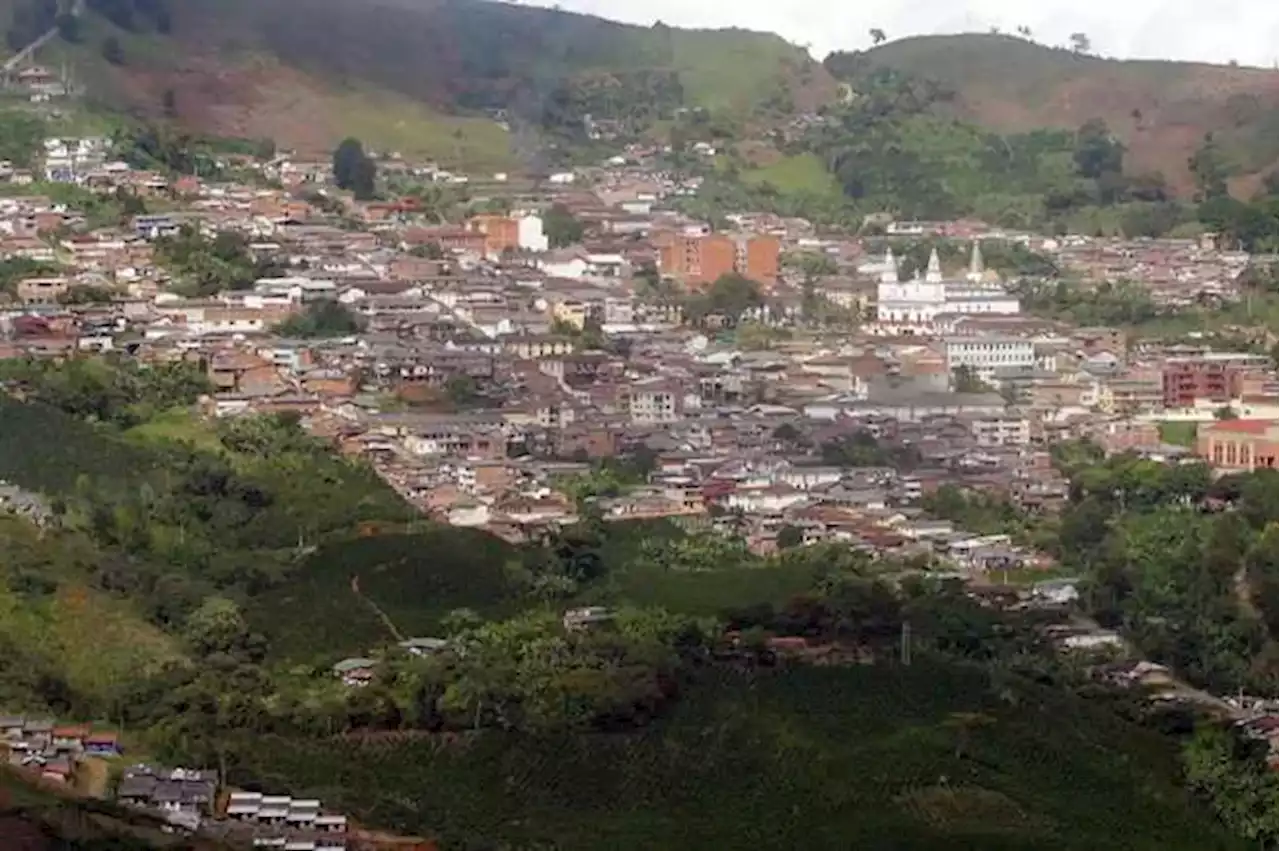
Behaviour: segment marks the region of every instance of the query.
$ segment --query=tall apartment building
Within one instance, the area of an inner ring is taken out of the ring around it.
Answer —
[[[735,272],[758,283],[769,285],[777,282],[781,244],[776,237],[765,235],[733,235],[712,233],[695,235],[683,234],[665,234],[655,240],[659,249],[659,271],[689,286],[701,286],[710,284],[723,275]]]
[[[1173,409],[1194,407],[1198,400],[1224,404],[1241,395],[1241,369],[1235,365],[1219,362],[1199,360],[1170,360],[1163,369],[1162,378],[1164,406]]]

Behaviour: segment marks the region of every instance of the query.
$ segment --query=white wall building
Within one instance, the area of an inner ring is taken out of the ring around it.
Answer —
[[[987,380],[992,376],[996,368],[1033,368],[1037,363],[1034,343],[1028,339],[1008,337],[981,336],[977,337],[950,337],[944,342],[949,373],[962,366],[969,368],[977,377]]]
[[[548,239],[544,233],[542,218],[535,214],[525,214],[516,217],[517,229],[517,242],[520,249],[538,253],[547,251],[549,246]]]
[[[898,326],[931,326],[943,315],[1017,315],[1020,311],[1019,300],[999,285],[987,281],[979,245],[975,242],[972,251],[969,270],[963,281],[944,281],[936,248],[931,254],[924,276],[908,281],[900,281],[897,261],[890,248],[886,253],[877,290],[877,320],[881,323]]]
[[[1030,422],[1025,418],[1011,416],[975,417],[968,424],[977,444],[982,447],[1023,446],[1030,444]]]

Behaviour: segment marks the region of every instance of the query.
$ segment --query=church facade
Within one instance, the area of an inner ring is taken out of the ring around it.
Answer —
[[[964,280],[944,280],[936,248],[931,254],[923,278],[918,273],[912,280],[899,281],[899,267],[891,249],[887,250],[877,289],[876,319],[878,323],[898,329],[927,331],[937,324],[940,317],[962,315],[1016,315],[1021,311],[1018,299],[998,284],[987,282],[979,245],[975,242],[972,250],[968,272]]]

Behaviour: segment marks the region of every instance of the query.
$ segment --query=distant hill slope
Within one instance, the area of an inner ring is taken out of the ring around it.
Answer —
[[[1164,173],[1171,185],[1185,192],[1191,185],[1186,162],[1210,131],[1232,155],[1235,173],[1244,178],[1260,174],[1277,163],[1277,76],[1276,70],[1160,61],[1122,61],[1076,54],[1001,34],[908,37],[862,53],[868,63],[939,81],[957,92],[951,108],[958,116],[999,132],[1023,132],[1042,127],[1073,129],[1095,117],[1104,119],[1110,128],[1129,148],[1129,168],[1135,172],[1153,170]]]
[[[150,7],[155,0],[90,0],[83,44],[75,49],[79,63],[90,62],[89,81],[109,102],[157,117],[164,113],[165,92],[172,91],[178,119],[194,129],[213,134],[274,137],[283,145],[316,151],[327,150],[343,136],[353,132],[373,146],[497,164],[505,139],[496,123],[478,117],[503,111],[516,123],[581,131],[583,116],[648,123],[670,117],[679,107],[696,107],[742,119],[814,105],[834,94],[834,81],[803,50],[774,35],[735,30],[699,31],[631,26],[584,15],[475,0],[169,0],[163,29],[139,12],[127,20],[110,10],[122,6]],[[115,67],[99,60],[98,46],[111,35],[124,44],[125,62]],[[473,140],[483,122],[488,130],[483,144]]]

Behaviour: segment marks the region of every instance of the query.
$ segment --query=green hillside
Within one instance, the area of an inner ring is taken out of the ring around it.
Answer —
[[[68,719],[110,719],[126,730],[131,751],[171,764],[217,765],[238,785],[313,795],[371,827],[440,837],[442,849],[889,849],[1225,851],[1244,847],[1187,791],[1178,760],[1179,739],[1129,722],[1145,702],[1085,681],[1042,637],[1047,613],[1010,613],[972,601],[956,583],[901,574],[906,565],[830,545],[755,557],[740,540],[659,523],[613,525],[584,508],[583,522],[516,549],[476,530],[436,528],[422,521],[364,466],[341,459],[286,414],[199,421],[188,410],[208,384],[192,364],[148,365],[89,356],[61,362],[5,362],[5,387],[28,401],[0,396],[0,477],[46,496],[49,517],[43,529],[21,518],[0,518],[0,708]],[[1224,621],[1223,607],[1237,607],[1236,564],[1251,585],[1274,570],[1274,492],[1274,475],[1222,480],[1239,509],[1186,522],[1184,502],[1209,486],[1208,470],[1137,476],[1124,459],[1104,469],[1081,467],[1084,482],[1128,506],[1113,530],[1125,546],[1089,537],[1111,507],[1092,498],[1073,507],[1055,539],[1117,561],[1084,565],[1139,646],[1227,694],[1274,651],[1273,630],[1248,613]],[[1235,765],[1215,757],[1197,762],[1197,785],[1239,835],[1272,838],[1269,829],[1239,816]],[[769,633],[820,643],[810,667],[778,661],[764,641]],[[563,608],[596,603],[614,607],[613,627],[572,629],[560,620]],[[366,653],[376,658],[367,687],[352,688],[332,674],[333,658]],[[448,645],[423,656],[383,648],[399,636],[446,636]],[[1259,768],[1247,779],[1249,799],[1270,807]],[[1110,484],[1113,476],[1142,485],[1145,502]],[[903,666],[898,647],[909,625],[913,660]],[[1157,621],[1179,626],[1176,634],[1144,628]],[[0,794],[0,830],[11,813]],[[445,616],[464,606],[477,616]]]
[[[503,565],[517,555],[514,549],[495,537],[477,530],[441,528],[433,531],[352,539],[324,546],[299,566],[294,579],[254,599],[249,612],[249,621],[267,637],[275,653],[285,660],[310,662],[356,655],[395,641],[395,636],[374,606],[406,637],[440,635],[440,619],[456,608],[469,608],[488,616],[499,616],[511,602],[512,592],[503,573]],[[293,613],[289,618],[280,617],[281,611]]]
[[[797,669],[774,673],[713,675],[688,689],[674,715],[643,733],[543,738],[489,734],[452,742],[392,735],[386,740],[337,741],[324,747],[283,739],[258,740],[238,754],[241,772],[266,786],[317,795],[363,819],[440,836],[444,848],[555,848],[567,851],[666,849],[751,849],[999,851],[1043,850],[1190,851],[1238,848],[1178,786],[1175,754],[1163,739],[1078,699],[1024,683],[993,687],[983,672],[924,661],[907,668]]]
[[[968,34],[951,36],[920,36],[891,42],[860,54],[835,54],[824,63],[838,77],[845,78],[855,64],[886,68],[943,83],[956,95],[948,105],[949,113],[998,132],[1026,132],[1040,127],[1074,130],[1091,119],[1101,118],[1128,148],[1133,172],[1159,171],[1182,193],[1192,188],[1186,162],[1210,131],[1231,148],[1234,170],[1242,176],[1257,175],[1276,163],[1277,105],[1276,70],[1165,61],[1119,61],[1036,44],[1019,37],[991,34]]]
[[[694,31],[658,26],[643,28],[567,12],[478,0],[376,0],[358,5],[331,0],[234,0],[214,4],[197,0],[172,0],[175,37],[205,47],[243,49],[256,46],[296,67],[320,74],[361,81],[444,106],[535,109],[579,75],[606,74],[624,87],[645,75],[672,75],[676,88],[669,105],[731,110],[752,110],[782,76],[815,65],[800,49],[773,35],[736,30]]]
[[[170,118],[203,134],[273,139],[285,146],[321,153],[352,133],[376,149],[429,156],[468,167],[502,167],[540,152],[549,140],[585,141],[584,117],[618,122],[626,132],[639,132],[685,108],[698,108],[738,120],[784,116],[798,105],[828,99],[835,87],[820,65],[778,36],[737,30],[700,31],[630,26],[585,15],[478,0],[373,0],[357,5],[331,0],[90,0],[74,43],[54,42],[45,58],[71,61],[96,99],[142,116]],[[112,39],[122,47],[121,56],[106,62],[104,45]],[[520,130],[518,144],[508,137],[507,127]]]

